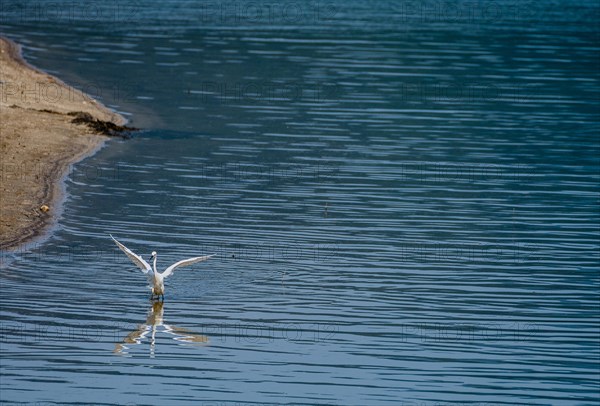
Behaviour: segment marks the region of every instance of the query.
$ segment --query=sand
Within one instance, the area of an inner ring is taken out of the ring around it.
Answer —
[[[71,122],[74,118],[73,112],[84,112],[96,119],[121,125],[125,124],[125,119],[86,95],[62,82],[58,79],[31,66],[22,59],[19,45],[0,36],[0,250],[11,250],[40,236],[44,235],[60,213],[60,203],[62,199],[62,182],[71,165],[96,151],[108,137],[84,124],[75,124]]]

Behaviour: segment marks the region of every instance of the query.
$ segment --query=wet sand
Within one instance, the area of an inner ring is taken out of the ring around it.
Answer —
[[[62,199],[62,181],[72,164],[94,153],[108,137],[98,129],[98,123],[111,127],[113,123],[118,126],[123,125],[126,120],[90,97],[62,82],[58,79],[31,66],[22,59],[19,45],[0,36],[0,250],[13,249],[43,234],[60,213],[60,203]],[[81,123],[81,117],[94,120],[95,127]],[[78,124],[72,122],[75,118],[79,118]]]

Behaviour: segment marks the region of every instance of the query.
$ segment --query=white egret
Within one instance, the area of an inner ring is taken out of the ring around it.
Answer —
[[[154,296],[161,297],[164,301],[164,293],[165,289],[164,284],[164,279],[171,275],[176,268],[187,266],[204,261],[216,255],[216,254],[190,258],[179,261],[166,268],[164,272],[160,273],[156,270],[157,254],[154,250],[150,256],[150,261],[153,261],[153,267],[140,256],[136,254],[118,241],[113,236],[109,234],[110,236],[121,250],[128,256],[133,263],[141,269],[143,273],[147,275],[149,281],[152,294],[150,299],[154,299]]]

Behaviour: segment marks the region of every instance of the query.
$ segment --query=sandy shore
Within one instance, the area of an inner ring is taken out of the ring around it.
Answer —
[[[18,45],[0,36],[0,250],[12,249],[41,235],[55,220],[60,211],[59,205],[62,198],[62,180],[72,164],[95,152],[108,137],[100,134],[103,126],[124,125],[125,119],[79,91],[65,84],[56,78],[32,67],[23,60]],[[95,129],[86,124],[82,117],[96,125]],[[72,122],[78,116],[80,124]]]

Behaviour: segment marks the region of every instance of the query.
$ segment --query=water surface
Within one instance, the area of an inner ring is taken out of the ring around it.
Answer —
[[[2,322],[0,399],[3,404],[203,404],[208,405],[595,404],[599,389],[599,141],[598,5],[591,1],[495,2],[495,11],[476,2],[459,2],[446,9],[436,3],[358,2],[278,3],[279,10],[260,2],[199,3],[175,0],[158,3],[142,1],[125,6],[107,2],[82,9],[58,2],[55,10],[32,2],[7,3],[3,11],[2,31],[23,44],[27,60],[96,96],[145,130],[129,140],[112,140],[98,154],[74,166],[67,181],[68,199],[57,229],[48,240],[2,258],[0,308]],[[217,253],[216,259],[177,272],[168,282],[164,307],[151,305],[143,276],[110,241],[108,232],[145,257],[156,249],[161,268],[189,255]]]

